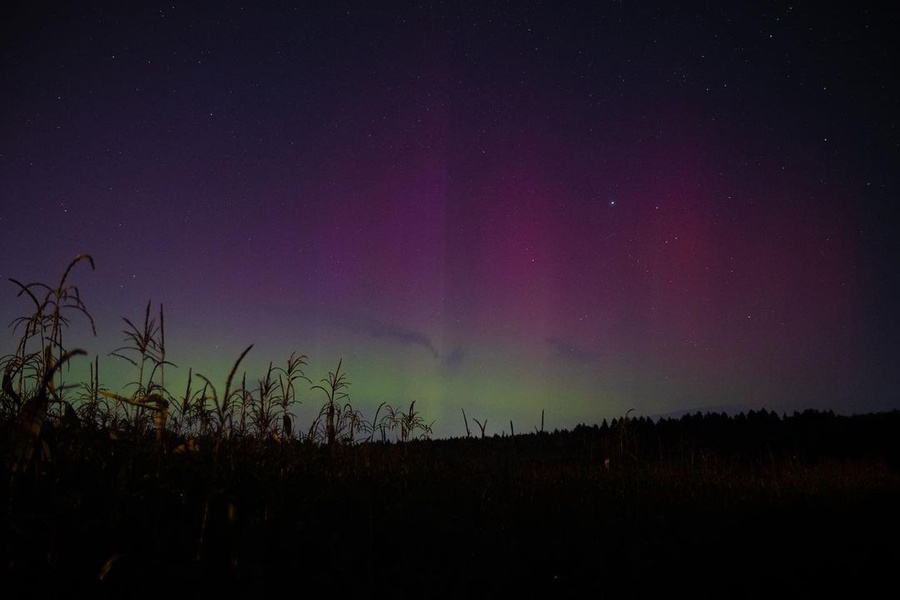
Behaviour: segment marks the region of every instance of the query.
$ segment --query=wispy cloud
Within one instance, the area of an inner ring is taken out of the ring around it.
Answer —
[[[575,362],[587,362],[595,358],[595,354],[587,350],[570,340],[553,337],[546,337],[545,342],[555,349],[558,355]]]
[[[400,325],[391,324],[363,314],[340,311],[324,311],[324,318],[336,325],[347,329],[357,334],[367,334],[374,338],[379,338],[388,341],[410,346],[418,346],[428,351],[435,359],[439,358],[439,353],[431,339],[426,333]]]
[[[447,354],[441,359],[441,365],[444,372],[451,375],[457,373],[460,369],[466,358],[467,351],[460,346],[456,346]]]
[[[429,336],[422,332],[400,326],[381,323],[372,323],[369,329],[372,336],[378,338],[386,338],[403,344],[410,345],[420,346],[428,350],[435,358],[440,357]]]

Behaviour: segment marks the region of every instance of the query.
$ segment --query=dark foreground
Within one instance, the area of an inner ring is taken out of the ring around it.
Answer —
[[[507,595],[524,592],[616,598],[689,593],[694,597],[808,597],[846,593],[858,597],[892,582],[900,557],[900,480],[898,443],[900,419],[896,413],[849,418],[813,413],[784,420],[761,412],[750,419],[690,418],[656,424],[638,419],[612,427],[507,437],[325,447],[296,441],[250,438],[216,441],[117,435],[101,430],[45,426],[45,456],[25,473],[10,474],[3,493],[3,579],[21,595],[44,596],[81,590],[133,595],[234,592],[347,595],[434,596]]]

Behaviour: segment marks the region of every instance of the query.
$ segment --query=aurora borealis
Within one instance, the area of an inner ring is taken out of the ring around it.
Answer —
[[[94,340],[74,318],[71,343],[100,356],[104,378],[111,387],[129,381],[131,366],[106,355],[121,344],[121,317],[139,318],[148,300],[164,303],[173,386],[180,386],[189,368],[220,377],[248,344],[256,344],[244,365],[250,379],[296,350],[309,356],[308,376],[317,381],[343,357],[354,404],[369,412],[382,401],[418,404],[442,436],[461,433],[460,409],[489,421],[488,432],[532,430],[544,409],[551,429],[618,416],[631,408],[646,415],[709,407],[825,408],[847,413],[898,408],[896,299],[897,83],[887,41],[898,23],[892,8],[826,8],[817,3],[729,3],[727,7],[657,3],[329,3],[244,5],[227,2],[201,7],[157,3],[19,6],[3,24],[0,166],[0,278],[52,281],[78,252],[92,253],[98,269],[72,273],[99,328]],[[29,308],[5,281],[0,307],[4,325]],[[304,411],[320,403],[311,391],[302,396]],[[16,337],[8,331],[0,349],[11,352]]]

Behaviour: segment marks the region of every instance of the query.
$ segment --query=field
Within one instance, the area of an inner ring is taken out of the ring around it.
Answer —
[[[294,355],[253,385],[238,375],[242,354],[222,386],[198,376],[198,386],[175,395],[162,384],[166,364],[163,313],[147,310],[143,322],[129,323],[132,345],[117,351],[136,366],[134,392],[129,398],[103,389],[96,366],[89,381],[73,387],[60,379],[60,367],[79,353],[62,347],[66,306],[87,313],[65,275],[58,287],[20,286],[34,300],[35,312],[18,321],[21,338],[16,351],[4,357],[0,432],[8,485],[3,486],[3,582],[23,595],[47,595],[81,590],[104,593],[265,592],[390,595],[395,597],[541,593],[619,598],[672,593],[725,597],[809,596],[840,592],[860,594],[890,580],[900,557],[897,505],[900,498],[900,412],[848,417],[813,411],[782,416],[762,409],[733,417],[709,413],[656,421],[627,414],[609,424],[486,437],[480,423],[462,414],[469,436],[429,440],[431,428],[414,407],[383,405],[370,420],[350,404],[340,366],[315,386],[302,372],[305,357]],[[324,402],[316,420],[301,427],[290,416],[300,388],[315,388]]]
[[[805,595],[846,585],[849,591],[888,578],[898,558],[896,443],[880,449],[873,434],[896,431],[898,414],[851,419],[818,413],[766,423],[769,432],[796,435],[824,429],[870,440],[866,447],[829,447],[829,438],[808,438],[807,445],[762,450],[773,440],[752,435],[753,423],[708,417],[656,424],[637,421],[627,442],[636,450],[621,452],[621,430],[583,427],[573,431],[475,439],[324,445],[244,436],[217,444],[211,436],[189,440],[172,435],[133,437],[98,428],[47,426],[44,436],[51,457],[29,472],[12,474],[6,497],[4,578],[39,593],[84,588],[129,592],[137,588],[163,593],[186,586],[204,590],[329,589],[341,594],[378,589],[393,595],[495,593],[539,589],[554,593],[584,591],[614,597],[686,588],[729,596]],[[703,427],[729,438],[743,429],[753,441],[745,453],[710,445]]]

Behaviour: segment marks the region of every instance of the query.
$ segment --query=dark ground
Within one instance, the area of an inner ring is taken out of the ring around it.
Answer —
[[[45,428],[47,455],[24,473],[10,474],[3,498],[3,579],[22,595],[46,596],[78,590],[134,595],[203,592],[374,594],[396,597],[543,594],[619,598],[669,594],[750,598],[864,594],[893,581],[900,560],[898,503],[900,492],[897,413],[848,418],[813,412],[784,419],[762,412],[740,419],[712,416],[657,423],[639,419],[607,428],[579,427],[575,431],[488,438],[326,447],[303,443],[251,438],[225,441],[215,453],[213,439],[198,439],[199,450],[174,451],[183,440],[165,438],[158,449],[152,437],[133,438],[96,429]]]

